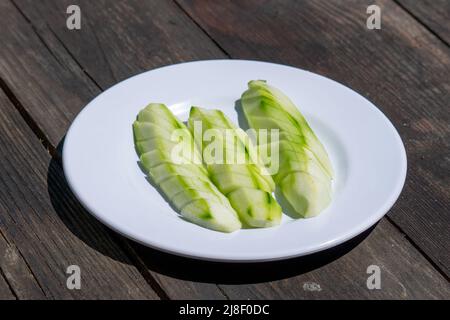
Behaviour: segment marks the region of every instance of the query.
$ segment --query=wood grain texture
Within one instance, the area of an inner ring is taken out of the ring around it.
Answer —
[[[15,22],[22,42],[7,38],[15,47],[8,46],[9,56],[0,74],[22,104],[54,146],[67,129],[72,116],[61,116],[70,110],[76,114],[92,96],[116,81],[164,63],[172,63],[186,59],[221,58],[226,56],[191,22],[172,3],[133,1],[108,3],[107,10],[90,11],[91,2],[80,2],[83,14],[91,18],[90,25],[96,24],[96,28],[83,34],[69,31],[65,28],[65,21],[57,13],[66,11],[60,1],[45,1],[38,7],[32,1],[15,1],[17,5],[33,26],[34,34],[21,23]],[[401,234],[386,221],[377,227],[376,232],[349,254],[345,254],[352,246],[336,249],[331,256],[278,264],[265,264],[260,267],[210,263],[171,256],[131,243],[130,247],[138,253],[139,258],[170,298],[213,298],[238,297],[244,299],[263,297],[303,298],[320,297],[316,291],[304,291],[304,282],[311,281],[321,285],[323,297],[369,298],[390,297],[394,298],[415,297],[432,298],[448,296],[448,288],[442,285],[443,280],[408,242],[401,239]],[[375,260],[383,263],[382,271],[386,276],[386,285],[389,290],[368,293],[365,283],[367,276],[365,269]],[[401,246],[392,251],[395,255],[401,255],[403,263],[388,260],[394,256],[386,251],[386,242]],[[66,78],[53,82],[52,72],[63,73]],[[43,117],[42,108],[49,108],[55,119]],[[32,48],[26,55],[19,50],[25,47],[24,42],[32,43]],[[161,37],[145,30],[155,30],[155,23],[165,36]],[[53,101],[65,100],[65,95],[70,97],[68,106],[61,106]],[[413,273],[419,269],[426,270],[423,277],[413,277]],[[147,10],[150,6],[161,14],[150,17]],[[71,231],[76,234],[90,232],[76,226]],[[165,50],[165,61],[157,54],[152,54],[158,50]],[[98,68],[92,56],[103,57],[104,62],[98,62]],[[245,285],[246,282],[271,282],[252,285]],[[93,31],[97,32],[97,42],[91,39]],[[76,214],[83,215],[87,214],[77,207]],[[50,66],[42,67],[39,61],[45,61]],[[127,60],[129,54],[134,54],[136,58]],[[345,256],[328,265],[341,254]],[[276,60],[275,53],[272,58],[263,57],[268,60]],[[24,93],[21,89],[25,84],[28,90]],[[184,39],[176,38],[181,31]],[[213,284],[215,281],[221,283],[220,288]],[[258,58],[257,53],[252,53],[254,58]],[[127,63],[118,63],[122,58]],[[29,75],[34,81],[28,81]],[[44,90],[50,86],[53,90]],[[112,71],[107,73],[109,67]]]
[[[271,281],[265,284],[239,285],[220,285],[225,292],[231,299],[241,299],[249,296],[259,299],[450,299],[450,286],[425,259],[422,255],[411,246],[394,228],[387,220],[383,219],[364,241],[343,257],[321,267],[299,276],[289,277],[280,281]],[[381,290],[368,290],[367,285],[368,276],[367,269],[370,264],[380,267],[381,285]],[[284,262],[273,264],[264,271],[269,273],[279,268],[300,269],[304,267],[305,261],[301,259],[297,262],[288,264]]]
[[[450,45],[450,1],[446,0],[423,0],[419,1],[415,0],[395,0],[400,4],[419,21],[425,25],[440,38],[448,44],[446,45]]]
[[[174,277],[204,282],[218,282],[220,288],[227,298],[236,299],[400,299],[437,299],[450,298],[450,287],[448,283],[404,237],[384,218],[376,228],[340,246],[311,256],[277,262],[248,264],[229,264],[200,261],[162,254],[156,259],[152,259],[151,268]],[[368,276],[367,269],[371,265],[380,266],[382,286],[381,290],[369,290],[366,285]]]
[[[70,194],[61,192],[59,197],[60,205],[66,208],[64,217],[59,216],[50,200],[48,188],[58,188],[64,179],[60,171],[53,167],[49,155],[2,91],[0,91],[0,164],[1,171],[0,180],[0,230],[2,238],[0,267],[13,290],[19,298],[96,299],[100,298],[111,299],[157,299],[158,297],[122,251],[111,239],[104,227],[97,224],[91,224],[79,217]],[[66,284],[67,277],[66,270],[69,265],[78,265],[81,270],[81,290],[68,290]],[[100,240],[96,251],[67,229],[67,224],[62,223],[64,218],[70,220],[73,226],[85,232],[87,238]],[[102,250],[108,251],[113,259],[102,254]]]
[[[1,41],[10,45],[2,47],[2,77],[11,88],[39,126],[45,129],[46,138],[55,146],[59,143],[76,114],[94,97],[99,93],[99,87],[104,90],[116,82],[146,70],[173,63],[196,59],[205,59],[220,56],[221,52],[208,39],[172,2],[162,0],[154,1],[69,1],[45,0],[38,2],[28,0],[14,2],[18,9],[22,11],[30,23],[26,28],[16,9],[7,1],[0,4],[5,17],[1,23],[4,30]],[[78,4],[81,9],[82,23],[81,30],[71,31],[66,28],[66,9],[69,4]],[[33,68],[27,66],[28,61],[34,61]]]
[[[0,300],[15,300],[16,298],[10,288],[4,277],[0,274]]]
[[[98,2],[86,1],[81,3],[82,13],[103,14],[92,19],[91,24],[97,24],[97,28],[89,29],[88,21],[80,31],[84,37],[72,39],[75,33],[68,30],[65,26],[65,9],[71,1],[63,1],[18,2],[19,9],[6,1],[0,4],[8,19],[0,21],[0,27],[8,31],[0,35],[2,43],[8,43],[1,48],[0,75],[21,106],[42,133],[42,138],[48,140],[51,148],[60,150],[62,145],[60,141],[76,114],[92,99],[101,92],[100,83],[106,87],[117,80],[115,76],[105,77],[104,64],[98,63],[96,68],[95,59],[91,61],[89,57],[79,57],[66,50],[70,45],[70,41],[74,41],[73,46],[83,48],[77,52],[92,54],[101,50],[110,43],[115,43],[118,47],[105,50],[104,62],[110,64],[114,75],[130,76],[144,68],[156,67],[163,63],[182,61],[179,55],[191,44],[190,52],[184,55],[185,59],[193,57],[203,58],[215,52],[221,52],[197,29],[191,30],[195,26],[176,6],[165,1],[152,2],[134,1],[126,2],[103,2],[108,11],[96,6]],[[89,215],[72,196],[65,182],[62,179],[48,189],[54,206],[71,232],[107,256],[114,254],[98,248],[102,241],[101,235],[94,239],[88,235],[91,227],[98,228],[100,224]],[[215,284],[184,281],[153,272],[143,265],[141,271],[170,294],[169,298],[214,299],[225,299],[224,295]],[[147,48],[152,47],[155,52],[165,46],[168,53],[175,46],[177,53],[167,55],[163,61],[149,53],[147,58],[138,55],[128,63],[118,62],[115,54],[125,58],[134,50],[137,54],[141,51],[138,46]],[[145,263],[151,265],[153,259],[158,259],[158,253],[153,250],[139,248],[142,257],[133,257],[135,264]],[[74,211],[86,227],[82,228],[68,218]],[[168,25],[168,29],[151,34],[147,32],[164,23]],[[89,41],[94,31],[105,33],[96,37],[103,43]],[[91,62],[91,76],[79,63],[85,59],[88,66]],[[62,175],[58,161],[53,161],[51,168]],[[116,234],[122,245],[131,245],[128,241]],[[73,212],[67,213],[66,201],[73,205]],[[26,21],[17,10],[22,10],[28,19],[35,19]],[[203,38],[206,42],[202,49],[197,46]],[[149,19],[148,15],[153,12],[158,19]],[[175,31],[172,24],[165,20],[175,20]],[[132,243],[130,249],[134,250],[139,245]],[[180,48],[171,41],[176,41],[185,48]],[[35,17],[37,12],[41,12],[45,16]],[[102,23],[108,24],[108,28],[100,28]],[[61,196],[69,193],[67,199]],[[188,23],[192,28],[185,28]]]
[[[391,120],[401,135],[407,151],[408,161],[408,173],[405,188],[394,209],[388,215],[436,265],[448,276],[450,272],[450,189],[449,173],[450,169],[450,115],[448,108],[450,85],[450,52],[448,47],[431,34],[393,1],[375,1],[382,9],[382,30],[368,30],[365,25],[367,17],[366,8],[372,1],[334,1],[246,1],[241,3],[226,1],[218,5],[208,1],[178,0],[180,4],[199,25],[233,58],[268,60],[295,66],[318,73],[343,83],[366,97],[378,106]]]
[[[14,290],[14,294],[20,299],[44,299],[45,295],[36,279],[23,258],[17,248],[13,243],[9,243],[5,237],[0,232],[0,270],[6,280],[10,283],[10,287]]]

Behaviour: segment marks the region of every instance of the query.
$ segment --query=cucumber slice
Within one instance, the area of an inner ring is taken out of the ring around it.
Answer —
[[[173,116],[169,110],[162,104],[155,103],[151,103],[145,108],[140,111],[138,115],[137,120],[141,122],[148,122],[152,123],[166,127],[181,128],[178,121]]]
[[[275,104],[273,100],[265,97],[259,98],[252,98],[250,102],[247,100],[247,113],[252,117],[253,122],[253,117],[257,117],[274,119],[281,128],[283,128],[283,124],[292,125],[296,126],[297,122],[291,118],[285,111],[279,108],[278,104]]]
[[[158,184],[166,179],[175,175],[190,177],[194,179],[199,179],[205,181],[209,181],[207,170],[202,167],[196,165],[190,164],[182,164],[176,165],[168,163],[164,163],[157,166],[153,167],[149,170],[151,172],[152,176],[157,177],[153,180]]]
[[[275,161],[276,157],[270,157],[271,146],[279,151],[279,170],[272,176],[280,188],[282,193],[301,218],[314,216],[327,207],[331,200],[331,181],[333,177],[333,169],[325,149],[304,118],[289,98],[279,90],[270,86],[265,81],[257,80],[248,82],[249,89],[242,94],[241,101],[244,114],[250,126],[256,129],[280,129],[279,141],[270,141],[266,145],[259,141],[258,147],[261,155],[268,155],[264,160],[270,160]]]
[[[283,122],[273,118],[260,116],[253,116],[252,115],[251,120],[248,121],[250,126],[254,128],[275,129],[281,130],[279,131],[282,132],[286,132],[292,134],[298,134],[298,129],[296,126],[289,122]]]
[[[159,125],[147,122],[135,121],[133,124],[134,135],[136,141],[143,141],[155,138],[163,138],[171,142],[171,139],[173,132],[176,128],[170,127],[162,127]]]
[[[152,179],[185,219],[204,227],[214,230],[226,232],[232,232],[240,228],[241,224],[237,215],[228,200],[209,179],[208,172],[202,164],[200,151],[197,147],[190,132],[183,123],[176,118],[164,104],[150,104],[140,112],[133,126],[135,145],[142,165]],[[179,138],[175,141],[171,141],[175,137]],[[174,134],[174,130],[179,130]]]
[[[233,232],[241,228],[241,224],[237,217],[233,214],[230,214],[231,210],[227,207],[219,204],[215,202],[204,199],[198,199],[184,206],[181,213],[185,218],[203,227],[214,230],[224,232]]]
[[[202,179],[193,179],[191,176],[173,175],[165,179],[161,179],[159,185],[160,187],[169,198],[171,198],[186,189],[195,189],[201,191],[208,192],[216,194],[220,194],[219,193],[211,181],[206,181]]]
[[[211,174],[211,180],[219,189],[222,193],[226,195],[235,190],[241,188],[253,188],[263,190],[268,192],[272,192],[269,185],[267,184],[265,180],[257,175],[254,177],[250,173],[246,174],[242,174],[231,172],[225,172],[218,174]]]
[[[265,191],[252,188],[241,188],[232,192],[227,196],[232,206],[240,210],[236,209],[242,222],[243,222],[247,225],[254,227],[269,227],[277,225],[280,223],[281,215],[281,208],[273,197],[271,193]]]
[[[195,163],[188,150],[181,151],[179,152],[175,152],[174,145],[163,145],[159,148],[156,148],[143,154],[140,159],[142,164],[146,170],[164,163],[170,163],[176,165],[184,164]],[[138,150],[144,148],[136,146]]]
[[[278,89],[267,84],[266,81],[260,80],[249,81],[249,88],[242,96],[241,101],[247,120],[251,116],[245,112],[247,108],[243,104],[247,105],[251,102],[253,97],[262,95],[270,99],[275,101],[274,105],[288,113],[297,124],[299,129],[299,135],[304,136],[306,141],[305,142],[323,166],[330,176],[334,176],[333,168],[330,161],[327,153],[324,147],[313,131],[304,117],[290,99]]]
[[[331,201],[332,192],[330,181],[325,181],[316,178],[305,172],[298,172],[298,171],[286,176],[279,184],[282,192],[285,197],[295,210],[298,213],[303,217],[306,218],[312,217],[318,215],[322,210],[326,208]]]
[[[254,187],[260,188],[269,192],[273,192],[275,189],[275,184],[273,180],[270,175],[264,176],[258,166],[251,164],[236,165],[222,164],[215,164],[207,166],[210,173],[211,178],[212,177],[223,174],[228,174],[243,175],[249,177],[246,179],[251,179]],[[231,191],[228,188],[224,187],[224,190],[220,190],[224,193]],[[243,185],[240,187],[244,187]]]
[[[244,164],[231,163],[221,164],[206,164],[211,180],[222,193],[226,195],[242,222],[253,227],[267,227],[279,224],[281,220],[281,208],[273,197],[272,192],[275,185],[272,178],[268,175],[264,176],[265,169],[256,157],[252,152],[250,140],[243,131],[238,129],[220,110],[207,110],[196,107],[191,107],[190,116],[188,121],[189,129],[193,132],[195,127],[194,123],[197,121],[201,122],[203,131],[210,129],[218,131],[233,130],[237,139],[237,144],[241,145],[239,152],[245,153],[245,158],[255,160],[251,162],[248,161]],[[203,140],[201,144],[204,153],[209,146],[209,142]],[[229,151],[231,144],[227,141],[223,144],[226,152]],[[198,144],[198,136],[196,141]]]
[[[173,200],[172,200],[176,207],[182,208],[186,206],[188,204],[196,200],[203,199],[214,202],[217,202],[218,204],[223,205],[222,198],[221,198],[216,195],[209,192],[202,191],[195,189],[185,189],[174,196],[173,195]]]
[[[311,151],[306,148],[287,141],[282,140],[277,143],[275,142],[270,144],[260,145],[259,148],[262,154],[267,155],[270,161],[274,161],[278,158],[278,172],[273,176],[276,183],[280,182],[288,174],[294,171],[299,171],[306,172],[317,178],[324,180],[331,180],[327,173],[316,159],[315,155]],[[278,150],[280,156],[278,157],[271,157],[272,144],[277,146],[272,149]]]

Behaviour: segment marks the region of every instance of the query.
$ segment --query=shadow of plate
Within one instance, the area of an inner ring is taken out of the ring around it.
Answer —
[[[102,224],[86,211],[73,194],[66,182],[59,157],[54,157],[50,162],[47,173],[48,192],[53,207],[61,220],[70,232],[87,245],[100,253],[125,264],[134,265],[140,270],[144,268],[154,272],[175,278],[189,281],[219,284],[248,284],[279,280],[302,274],[324,266],[348,253],[367,237],[375,226],[356,237],[340,245],[330,249],[306,256],[285,260],[270,262],[246,263],[234,263],[212,262],[178,256],[144,246],[126,238],[111,230]],[[61,154],[63,142],[62,139],[57,148]],[[105,237],[105,230],[109,236]]]

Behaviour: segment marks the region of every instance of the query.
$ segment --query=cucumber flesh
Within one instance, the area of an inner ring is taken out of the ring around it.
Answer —
[[[301,213],[301,217],[308,218],[318,215],[322,210],[326,208],[331,201],[332,192],[330,183],[316,178],[305,172],[298,172],[298,171],[286,176],[280,183],[281,190],[283,194],[295,210],[296,212]]]
[[[213,193],[218,195],[221,192],[216,192],[216,189],[211,181],[207,180],[199,179],[193,179],[191,176],[173,175],[168,178],[161,180],[159,184],[160,187],[169,198],[171,198],[186,189],[195,189],[200,191],[209,192]]]
[[[292,134],[298,134],[298,128],[294,125],[292,123],[279,121],[276,119],[267,117],[257,116],[252,116],[252,120],[248,120],[251,127],[256,128],[273,129],[277,129],[283,132],[289,133]]]
[[[209,129],[218,131],[218,133],[222,132],[221,137],[225,137],[225,130],[231,130],[236,134],[237,143],[240,147],[238,152],[242,152],[247,160],[245,164],[230,163],[226,163],[226,159],[222,159],[222,164],[213,163],[206,166],[212,181],[223,194],[229,199],[232,206],[236,211],[242,222],[249,226],[256,227],[267,227],[278,225],[281,219],[281,208],[272,195],[275,185],[272,178],[268,175],[264,176],[265,168],[260,164],[259,159],[249,162],[250,159],[255,159],[251,151],[250,140],[242,130],[239,131],[237,127],[219,110],[208,110],[192,106],[188,122],[190,131],[194,132],[194,122],[199,121],[202,125],[203,132]],[[204,153],[208,147],[209,143],[202,140],[201,144]],[[227,140],[223,145],[226,153],[230,148],[230,144]]]
[[[209,201],[216,202],[220,205],[223,205],[222,199],[217,196],[212,194],[211,192],[207,192],[195,189],[185,189],[173,196],[173,200],[172,200],[176,207],[180,207],[182,208],[186,205],[196,200],[200,199],[204,199]]]
[[[209,181],[206,170],[203,168],[196,165],[190,164],[182,164],[176,165],[169,163],[163,163],[151,168],[152,174],[156,177],[154,182],[158,184],[166,179],[177,175],[179,176],[190,177],[193,179],[199,179],[205,181]]]
[[[265,161],[275,161],[276,157],[271,157],[270,152],[272,147],[279,152],[278,156],[279,160],[278,166],[279,170],[272,176],[284,195],[300,217],[310,217],[318,214],[331,203],[331,182],[334,172],[326,151],[322,144],[312,130],[304,117],[298,110],[289,98],[279,90],[269,85],[263,80],[249,81],[249,89],[242,94],[241,101],[244,114],[250,126],[255,129],[279,129],[279,141],[258,141],[258,147],[261,155],[266,155]]]
[[[317,178],[321,179],[330,183],[331,179],[311,151],[303,147],[293,147],[294,144],[284,141],[259,146],[261,152],[264,154],[269,156],[269,161],[274,161],[278,158],[278,172],[274,176],[275,182],[279,182],[288,174],[294,171],[298,171],[307,172]],[[270,157],[273,144],[277,147],[272,149],[278,150],[280,156],[278,157]],[[274,163],[270,164],[274,166]]]
[[[172,136],[173,130],[178,129],[173,127],[162,127],[163,122],[157,125],[152,123],[146,122],[136,121],[134,122],[133,127],[136,142],[137,141],[141,141],[151,139],[158,137],[159,138],[163,138],[170,141]]]
[[[182,152],[175,154],[180,157],[174,158],[172,153],[173,149],[169,147],[163,147],[160,149],[153,149],[141,155],[140,160],[145,169],[149,170],[153,167],[157,166],[164,163],[168,163],[176,165],[183,164],[187,164],[192,163],[192,159],[189,155],[187,156]],[[142,149],[141,147],[136,146],[137,150]]]
[[[269,86],[264,80],[255,80],[248,83],[249,88],[250,89],[243,93],[241,102],[247,105],[252,102],[251,97],[259,96],[263,95],[272,100],[276,101],[276,106],[286,112],[298,125],[300,135],[305,137],[306,141],[305,142],[314,153],[325,169],[332,178],[334,174],[333,168],[326,151],[324,147],[313,131],[304,117],[292,101],[283,93],[278,89],[272,86]],[[246,108],[243,106],[244,112],[247,118]]]
[[[271,188],[266,182],[266,181],[257,175],[253,176],[250,172],[249,174],[230,173],[226,172],[228,173],[211,174],[211,178],[212,182],[216,185],[223,194],[226,195],[235,190],[241,188],[253,188],[263,190],[268,192],[272,192]]]
[[[140,111],[133,127],[136,149],[139,155],[142,166],[160,189],[179,211],[185,219],[206,228],[224,232],[232,232],[238,230],[241,226],[238,216],[227,199],[210,180],[208,172],[201,162],[201,154],[196,145],[190,132],[183,123],[176,118],[164,104],[150,104],[144,109]],[[177,130],[178,141],[172,141],[174,130]],[[172,156],[177,155],[177,160]]]
[[[184,217],[192,222],[209,229],[228,233],[233,232],[241,228],[241,223],[234,214],[230,214],[230,208],[219,204],[214,201],[209,201],[205,199],[198,199],[184,206],[181,213]]]
[[[227,195],[233,208],[239,208],[238,213],[242,222],[246,225],[254,227],[269,227],[277,225],[280,223],[281,208],[270,192],[265,191],[252,188],[239,188]],[[245,214],[241,213],[245,211]]]
[[[168,126],[175,127],[175,128],[179,127],[177,119],[173,119],[171,112],[162,104],[158,104],[152,103],[145,108],[140,111],[138,115],[137,120],[141,122],[154,123],[152,124],[162,125],[163,127]]]

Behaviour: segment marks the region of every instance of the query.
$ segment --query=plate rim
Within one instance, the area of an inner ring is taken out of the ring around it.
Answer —
[[[398,199],[406,182],[408,163],[406,150],[400,135],[396,128],[386,115],[374,104],[364,96],[358,92],[335,80],[314,72],[288,65],[259,60],[237,59],[209,59],[205,60],[196,60],[165,65],[157,68],[147,70],[120,81],[99,94],[87,103],[79,113],[75,117],[65,135],[64,140],[62,154],[62,166],[67,183],[75,197],[80,203],[93,217],[112,230],[129,239],[153,249],[183,257],[201,260],[219,262],[233,262],[252,263],[285,260],[308,255],[332,248],[348,241],[365,232],[383,218],[393,206]],[[176,246],[170,245],[163,245],[142,240],[126,232],[120,230],[120,227],[109,221],[100,214],[96,213],[87,202],[83,200],[72,180],[69,167],[67,154],[74,129],[82,114],[98,99],[107,92],[130,81],[135,78],[147,73],[168,68],[173,68],[178,66],[187,64],[210,63],[231,63],[259,63],[288,68],[293,69],[298,72],[306,72],[318,77],[323,78],[346,90],[350,90],[354,94],[365,100],[371,108],[378,113],[394,135],[400,158],[401,171],[397,177],[395,186],[389,198],[385,200],[382,206],[362,223],[353,227],[347,231],[341,236],[331,240],[299,252],[294,250],[282,251],[278,251],[276,255],[272,254],[248,258],[243,258],[238,255],[225,257],[219,254],[202,255],[195,252],[189,252],[182,250],[177,250]]]

